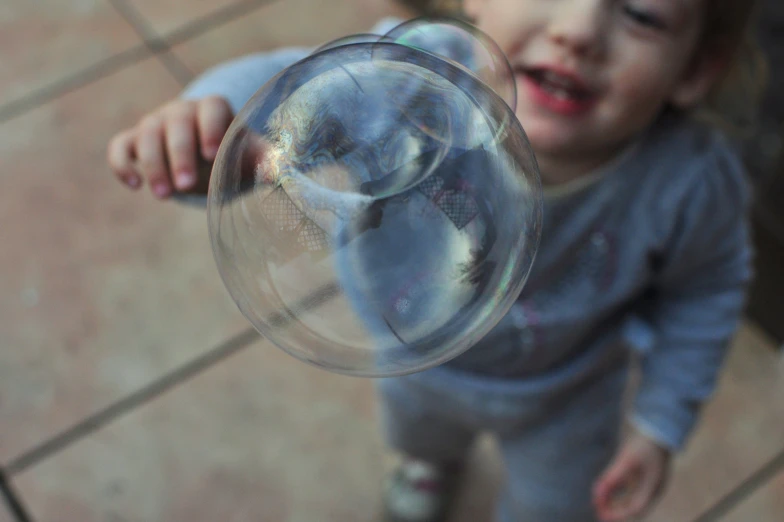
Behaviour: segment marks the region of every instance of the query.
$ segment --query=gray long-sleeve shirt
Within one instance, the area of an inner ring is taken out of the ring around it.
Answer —
[[[721,366],[745,304],[745,289],[751,277],[751,249],[746,217],[749,195],[743,166],[730,143],[720,133],[681,116],[663,116],[624,155],[574,185],[546,190],[542,239],[528,282],[514,307],[494,330],[469,351],[442,366],[423,372],[421,378],[445,382],[459,382],[460,386],[534,396],[553,392],[602,369],[620,353],[633,347],[643,355],[642,380],[633,407],[633,422],[643,431],[671,449],[681,449],[693,429],[701,406],[714,391]],[[210,95],[224,96],[236,113],[262,84],[311,51],[306,48],[290,48],[248,56],[214,67],[191,84],[181,96],[192,99]],[[395,21],[381,22],[387,28]]]

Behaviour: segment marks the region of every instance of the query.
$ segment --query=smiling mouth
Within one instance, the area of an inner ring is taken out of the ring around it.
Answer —
[[[577,102],[586,102],[595,97],[595,93],[581,82],[568,76],[563,75],[547,69],[541,68],[534,69],[521,69],[516,72],[528,78],[544,91],[559,100]]]

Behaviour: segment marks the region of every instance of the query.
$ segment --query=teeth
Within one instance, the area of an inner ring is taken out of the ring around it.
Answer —
[[[583,100],[590,96],[589,92],[575,82],[568,78],[546,70],[539,70],[531,73],[533,77],[542,88],[559,100]]]
[[[561,100],[565,100],[572,99],[576,98],[572,93],[565,89],[555,85],[549,82],[545,82],[541,84],[544,89],[555,97]]]
[[[543,75],[543,79],[547,82],[557,87],[564,89],[575,89],[580,88],[573,81],[550,71],[546,71]]]

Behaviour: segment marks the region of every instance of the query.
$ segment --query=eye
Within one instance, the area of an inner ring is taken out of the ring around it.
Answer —
[[[649,28],[659,30],[664,30],[667,28],[665,23],[655,14],[650,12],[627,4],[623,6],[623,13],[636,24],[646,28]]]

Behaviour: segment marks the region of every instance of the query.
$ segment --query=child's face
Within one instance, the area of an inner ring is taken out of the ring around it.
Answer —
[[[609,159],[635,135],[652,123],[667,102],[682,106],[693,104],[705,94],[719,70],[696,60],[705,0],[465,0],[466,11],[478,27],[490,35],[506,54],[515,72],[518,95],[517,115],[530,139],[545,174],[550,170],[577,168],[589,169]]]

